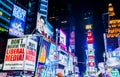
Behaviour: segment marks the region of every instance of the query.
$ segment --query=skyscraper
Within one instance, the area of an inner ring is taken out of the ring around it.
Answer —
[[[31,34],[34,30],[36,26],[37,13],[38,5],[38,0],[29,0],[27,3],[27,14],[26,23],[25,34]]]
[[[108,24],[107,37],[107,51],[111,51],[116,50],[114,49],[118,47],[118,36],[120,36],[120,31],[119,27],[120,27],[119,25],[120,19],[116,19],[115,16],[114,8],[111,3],[108,5]]]
[[[9,26],[10,20],[12,12],[12,5],[15,0],[2,0],[4,1],[0,0],[0,7],[1,5],[0,10],[0,28],[2,28],[6,29],[7,32],[9,28]]]
[[[41,15],[42,16],[46,19],[47,19],[48,11],[48,0],[39,0],[39,6],[37,7],[39,7],[38,11]]]
[[[15,3],[15,0],[0,0],[0,63],[3,63],[4,59],[5,52],[7,40],[8,35],[8,31],[10,23],[10,21],[12,13],[12,9],[13,5],[12,7],[14,1]]]

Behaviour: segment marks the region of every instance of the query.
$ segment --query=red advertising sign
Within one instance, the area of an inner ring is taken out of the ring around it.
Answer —
[[[74,38],[70,38],[70,45],[76,44],[75,43],[75,39]]]
[[[87,34],[87,36],[92,36],[92,32],[90,31],[88,31]]]
[[[32,51],[28,49],[26,51],[26,60],[30,61],[35,62],[36,58],[35,60],[36,54],[37,53]]]
[[[93,36],[87,36],[87,44],[91,44],[95,41],[94,40]]]
[[[94,59],[94,56],[88,56],[88,59]]]
[[[30,39],[26,38],[15,38],[11,39],[8,39],[8,41],[6,51],[4,62],[4,65],[3,70],[25,70],[34,71],[35,69],[36,54],[37,48],[37,42],[34,41]]]
[[[94,62],[88,62],[88,66],[94,66],[95,65]]]
[[[23,61],[24,57],[24,48],[9,48],[11,49],[7,49],[6,52],[5,61]]]

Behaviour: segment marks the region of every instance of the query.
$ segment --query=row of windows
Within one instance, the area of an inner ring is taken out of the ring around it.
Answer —
[[[8,29],[9,25],[9,23],[4,21],[5,20],[0,19],[1,23],[0,21],[0,26],[4,27],[4,28]]]
[[[47,12],[45,11],[40,10],[40,13],[43,14],[47,15]]]
[[[12,8],[12,4],[11,4],[6,0],[0,0],[3,2],[7,5]]]
[[[1,4],[0,5],[1,7],[0,8],[1,8],[7,12],[7,13],[12,14],[12,10],[10,10]]]
[[[41,1],[40,3],[46,5],[48,5],[48,2]]]
[[[8,15],[3,12],[2,12],[1,16],[9,20],[10,20],[10,17],[12,17]]]
[[[47,7],[42,5],[41,4],[40,9],[47,10]]]

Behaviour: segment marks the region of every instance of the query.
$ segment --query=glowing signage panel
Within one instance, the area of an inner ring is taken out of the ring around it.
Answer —
[[[56,46],[55,45],[51,43],[50,48],[49,55],[48,56],[49,60],[53,61],[57,60],[58,56],[57,52],[56,51]]]
[[[26,53],[25,60],[24,64],[25,62],[24,70],[29,70],[34,71],[35,69],[36,58],[37,46],[37,42],[31,39],[27,39],[26,42],[27,40],[26,47],[26,52],[25,50]]]
[[[67,65],[68,60],[68,56],[64,54],[60,53],[59,54],[59,61],[60,59],[59,64],[61,64],[65,66]]]
[[[45,63],[46,59],[47,55],[48,57],[49,46],[50,48],[50,43],[48,41],[44,40],[43,39],[42,45],[40,47],[39,51],[39,55],[38,62],[41,63]]]
[[[65,47],[66,45],[66,37],[65,33],[61,30],[60,31],[60,44],[64,45]]]
[[[26,17],[26,11],[16,5],[13,5],[13,11],[11,21],[9,30],[9,34],[13,36],[17,36],[20,37],[24,35],[24,30]]]
[[[42,17],[40,13],[38,11],[37,16],[37,20],[36,24],[37,22],[36,29],[37,31],[42,34],[43,31],[45,34],[48,34],[46,35],[52,37],[53,35],[53,28],[49,22],[43,17]]]
[[[36,56],[37,46],[37,42],[34,41],[30,39],[26,38],[15,38],[13,39],[8,39],[8,41],[6,51],[5,57],[3,70],[25,70],[34,71],[35,69]]]

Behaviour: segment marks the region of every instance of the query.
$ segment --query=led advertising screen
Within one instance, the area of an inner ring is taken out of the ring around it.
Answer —
[[[72,53],[75,53],[75,31],[73,30],[70,34],[70,39],[69,42],[70,40],[70,45]]]
[[[39,55],[38,62],[41,63],[45,63],[46,59],[47,55],[48,57],[48,52],[50,47],[50,43],[47,41],[43,39],[42,45],[40,47],[39,51]]]
[[[37,14],[37,18],[36,29],[38,32],[42,34],[43,31],[45,34],[48,34],[46,35],[52,37],[53,35],[53,28],[49,22],[44,18],[44,16],[43,18],[39,12]]]
[[[16,38],[14,39],[8,39],[6,50],[6,52],[4,61],[4,65],[3,70],[23,70],[24,56],[26,55],[24,54],[25,50],[26,39],[24,38]]]
[[[56,45],[51,43],[49,52],[48,59],[53,62],[53,61],[57,60],[58,56],[58,54],[56,50]]]
[[[68,61],[68,56],[65,54],[59,53],[59,61],[60,59],[59,64],[66,66]]]
[[[69,71],[72,71],[73,73],[73,60],[74,60],[72,56],[70,54],[69,56],[69,60],[68,65]]]
[[[34,71],[35,69],[36,54],[37,48],[37,42],[34,41],[30,39],[26,38],[15,38],[11,39],[8,39],[8,41],[6,51],[4,62],[4,65],[3,70],[25,70]]]
[[[65,33],[61,30],[60,31],[60,44],[64,46],[66,46],[66,37]]]
[[[9,29],[9,33],[10,35],[20,37],[24,35],[24,30],[26,18],[26,11],[18,6],[17,5],[13,5],[13,11],[12,15]]]

